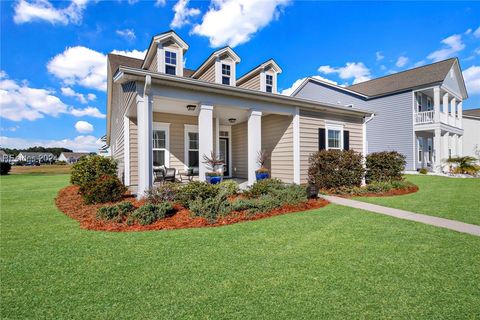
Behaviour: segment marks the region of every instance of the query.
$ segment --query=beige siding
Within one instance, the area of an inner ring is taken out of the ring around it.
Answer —
[[[247,145],[248,141],[247,132],[247,121],[242,123],[238,124],[231,127],[232,139],[232,173],[233,177],[242,178],[248,178],[248,172]]]
[[[240,85],[239,86],[239,87],[254,90],[260,90],[260,74],[258,74],[253,77]]]
[[[215,64],[212,64],[199,78],[199,80],[216,83],[215,82]]]
[[[362,145],[363,141],[362,136],[362,119],[350,117],[333,115],[327,114],[320,112],[308,110],[301,110],[300,115],[300,173],[301,183],[306,183],[307,181],[309,158],[312,153],[317,152],[319,148],[318,133],[318,128],[325,128],[325,121],[337,121],[345,124],[344,130],[348,130],[350,133],[350,149],[359,152],[363,151]]]
[[[130,126],[130,135],[129,133],[130,142],[129,146],[130,152],[130,185],[138,185],[138,136],[137,119],[130,119],[129,128]]]
[[[292,124],[293,117],[289,116],[275,115],[268,115],[263,117],[262,118],[262,149],[266,151],[269,156],[266,167],[270,169],[272,178],[278,178],[288,183],[293,183],[293,122]]]
[[[158,55],[157,51],[156,51],[148,69],[149,70],[154,72],[158,72]]]

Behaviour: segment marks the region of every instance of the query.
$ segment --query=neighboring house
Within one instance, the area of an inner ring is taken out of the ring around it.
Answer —
[[[21,152],[17,155],[16,160],[19,161],[30,163],[50,163],[56,160],[56,158],[52,153],[32,152]]]
[[[10,156],[10,155],[5,152],[6,151],[0,149],[0,162],[9,162],[11,161]]]
[[[59,161],[63,161],[69,164],[72,164],[77,162],[81,157],[90,155],[89,154],[89,153],[70,152],[69,152],[62,152],[58,158],[57,160]]]
[[[374,111],[376,116],[367,123],[367,153],[389,150],[395,150],[405,155],[407,161],[406,170],[417,170],[423,167],[439,172],[446,169],[445,161],[450,156],[461,155],[463,134],[462,121],[462,101],[468,97],[464,81],[458,59],[454,58],[446,60],[360,83],[347,87],[343,87],[311,78],[306,79],[292,95],[299,98],[310,99],[332,104],[347,105]]]
[[[476,109],[464,110],[462,123],[464,131],[463,140],[463,156],[472,156],[480,160],[480,108]]]
[[[267,164],[272,176],[287,182],[307,183],[308,156],[321,148],[350,149],[362,152],[364,147],[364,119],[372,113],[358,108],[285,96],[277,94],[277,77],[282,71],[275,61],[269,60],[237,78],[236,67],[241,58],[228,46],[212,53],[195,71],[183,67],[184,56],[189,47],[175,32],[170,31],[153,37],[144,60],[108,54],[107,120],[107,143],[111,149],[112,157],[118,161],[119,175],[140,196],[152,183],[153,167],[163,165],[181,170],[191,167],[199,167],[199,179],[204,180],[208,168],[203,162],[203,155],[210,155],[211,151],[217,152],[225,161],[224,172],[225,176],[245,179],[250,186],[255,180],[255,171],[258,167],[257,157],[259,150],[265,150],[270,156]]]
[[[97,154],[101,156],[106,157],[110,156],[110,149],[107,143],[107,138],[106,135],[102,136],[101,141],[104,144],[98,149]]]

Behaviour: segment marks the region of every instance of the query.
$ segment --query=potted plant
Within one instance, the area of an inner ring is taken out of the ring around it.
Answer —
[[[260,166],[260,168],[255,171],[256,176],[256,180],[261,180],[269,178],[269,171],[266,167],[265,169],[265,164],[268,158],[268,153],[264,150],[259,150],[257,158],[257,162]]]
[[[220,183],[223,179],[223,160],[213,151],[212,150],[210,157],[206,155],[203,155],[204,162],[208,166],[210,171],[206,172],[205,174],[205,178],[207,182],[212,184],[216,184]]]

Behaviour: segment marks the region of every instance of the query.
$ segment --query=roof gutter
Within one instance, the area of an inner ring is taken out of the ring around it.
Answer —
[[[362,116],[375,114],[373,111],[351,107],[331,104],[299,98],[275,94],[268,93],[260,91],[228,86],[212,83],[190,78],[186,78],[152,72],[151,71],[121,66],[113,78],[114,82],[121,83],[128,81],[144,81],[148,74],[151,78],[152,82],[163,85],[180,87],[188,89],[193,89],[199,91],[205,91],[211,93],[225,94],[238,97],[255,99],[258,100],[292,107],[292,106],[316,109],[333,112]]]

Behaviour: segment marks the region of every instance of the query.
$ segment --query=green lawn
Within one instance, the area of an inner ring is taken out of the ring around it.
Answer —
[[[480,225],[480,179],[460,179],[436,176],[406,175],[407,179],[420,187],[417,193],[401,196],[372,198],[372,197],[355,198],[359,200],[385,206],[456,220],[473,224]]]
[[[1,212],[1,311],[0,318],[66,318],[87,319],[154,318],[177,319],[260,318],[268,319],[393,318],[411,319],[428,318],[475,318],[480,316],[480,238],[430,226],[333,205],[318,210],[216,228],[130,233],[111,233],[80,230],[77,223],[56,210],[53,199],[59,189],[68,183],[68,175],[18,175],[0,178]]]

